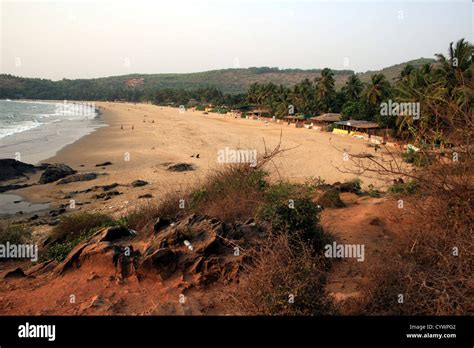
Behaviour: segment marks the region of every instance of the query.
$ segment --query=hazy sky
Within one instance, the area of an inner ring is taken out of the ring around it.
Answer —
[[[19,1],[0,0],[0,60],[1,72],[22,76],[57,79],[66,78],[85,78],[140,73],[192,72],[235,67],[266,66],[286,68],[316,68],[351,69],[357,71],[373,70],[420,57],[433,57],[433,53],[446,53],[449,43],[463,37],[472,42],[474,9],[472,0],[422,1],[285,1],[278,0],[230,1],[183,0],[155,1],[86,0],[82,1]]]

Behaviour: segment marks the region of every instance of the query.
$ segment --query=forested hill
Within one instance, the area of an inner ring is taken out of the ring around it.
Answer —
[[[135,95],[141,99],[150,99],[157,90],[172,89],[195,90],[201,88],[217,88],[223,93],[245,93],[248,87],[253,83],[266,83],[271,82],[278,85],[292,86],[307,78],[312,81],[320,75],[321,69],[302,70],[298,69],[283,69],[264,67],[257,68],[213,70],[204,72],[180,74],[134,74],[92,79],[82,79],[53,81],[45,79],[37,79],[17,77],[9,75],[0,75],[0,98],[58,99],[93,100],[135,99]],[[353,72],[349,70],[333,70],[335,79],[336,88],[341,87]],[[420,59],[384,69],[389,72],[396,71],[393,75],[387,76],[390,80],[398,74],[398,69],[409,63],[415,66],[422,64]],[[360,75],[362,80],[368,80],[373,72],[368,72]],[[423,63],[434,61],[423,59]]]

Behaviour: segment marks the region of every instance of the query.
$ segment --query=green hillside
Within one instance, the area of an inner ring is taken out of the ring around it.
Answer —
[[[130,94],[153,95],[157,90],[172,89],[195,90],[201,88],[217,88],[223,93],[236,94],[245,92],[252,83],[267,83],[271,82],[278,85],[291,86],[296,84],[305,79],[313,80],[320,75],[321,69],[304,70],[300,69],[283,69],[264,67],[254,67],[243,69],[225,69],[194,73],[176,74],[134,74],[92,79],[77,79],[73,80],[65,79],[58,81],[17,77],[9,75],[0,75],[0,98],[65,99],[82,99],[91,100],[118,99]],[[417,66],[426,63],[431,63],[435,60],[422,58],[416,60],[385,68],[380,71],[371,71],[360,74],[362,82],[368,81],[370,75],[379,72],[385,74],[389,80],[393,80],[407,63]],[[334,70],[336,88],[342,87],[348,78],[353,72],[349,70]],[[143,83],[128,87],[127,82],[133,79],[143,79]]]
[[[421,58],[413,60],[403,63],[402,63],[388,67],[382,69],[377,71],[368,71],[364,73],[358,74],[362,82],[368,82],[371,76],[377,73],[383,73],[389,81],[394,81],[395,78],[399,76],[404,67],[409,64],[416,68],[421,66],[425,64],[432,64],[436,61],[434,59],[426,58]]]

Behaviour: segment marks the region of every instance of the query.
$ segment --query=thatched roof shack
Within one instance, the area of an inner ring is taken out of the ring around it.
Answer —
[[[289,123],[298,123],[300,121],[304,121],[305,119],[305,117],[303,116],[298,116],[290,115],[288,116],[284,116],[283,119]]]
[[[323,125],[327,125],[336,122],[341,121],[341,114],[337,113],[328,113],[318,116],[309,118],[312,122]]]
[[[247,111],[247,116],[252,117],[259,117],[270,116],[271,112],[269,110],[265,109],[254,109],[248,112]]]
[[[366,133],[370,136],[371,135],[376,135],[378,130],[380,129],[380,127],[377,123],[361,120],[348,120],[346,121],[339,121],[334,123],[336,127],[336,128],[346,130],[350,132],[362,132]]]

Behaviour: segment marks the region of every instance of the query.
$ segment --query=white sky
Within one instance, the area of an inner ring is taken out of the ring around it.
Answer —
[[[434,53],[446,53],[449,43],[463,37],[472,42],[474,3],[470,0],[424,1],[285,1],[280,0],[228,1],[181,0],[163,1],[118,0],[54,1],[24,1],[0,0],[0,72],[21,76],[57,79],[66,78],[85,78],[140,73],[193,72],[225,68],[259,66],[275,66],[283,68],[316,68],[351,69],[357,71],[373,70],[421,57],[433,57]],[[345,56],[349,65],[344,67]]]

